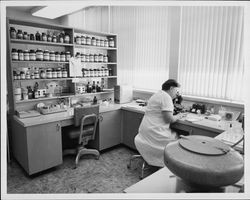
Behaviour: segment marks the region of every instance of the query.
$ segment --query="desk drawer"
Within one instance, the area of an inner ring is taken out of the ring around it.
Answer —
[[[74,119],[72,118],[73,119],[62,120],[61,123],[61,127],[69,126],[74,124]]]

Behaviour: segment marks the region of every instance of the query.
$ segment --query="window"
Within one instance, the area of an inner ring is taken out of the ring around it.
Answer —
[[[178,80],[182,86],[182,93],[187,95],[221,99],[233,101],[243,101],[243,78],[244,70],[243,35],[244,11],[242,7],[204,7],[183,7],[181,17],[181,27],[179,53],[179,59]]]

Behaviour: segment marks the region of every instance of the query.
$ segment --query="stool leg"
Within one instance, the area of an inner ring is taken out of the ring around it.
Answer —
[[[142,166],[141,170],[141,174],[140,179],[143,179],[144,177],[144,171],[146,164],[146,162],[144,160]]]

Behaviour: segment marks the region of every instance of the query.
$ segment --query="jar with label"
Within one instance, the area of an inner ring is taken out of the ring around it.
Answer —
[[[35,76],[33,71],[30,76],[32,78],[30,79],[35,79]]]
[[[37,68],[35,68],[34,73],[34,77],[35,79],[39,79],[40,77],[39,76],[39,72]]]
[[[109,43],[107,39],[105,39],[104,42],[104,47],[109,47]]]
[[[113,76],[113,72],[112,68],[108,68],[108,74],[109,76]]]
[[[52,78],[52,69],[48,68],[46,71],[46,78]]]
[[[99,60],[99,55],[98,54],[94,54],[94,62],[98,62]]]
[[[108,69],[106,66],[104,69],[104,76],[108,76],[109,75],[108,72],[109,74]]]
[[[100,46],[100,39],[97,38],[96,41],[96,46]]]
[[[25,78],[26,79],[28,80],[31,79],[30,73],[30,69],[29,67],[26,73]]]
[[[59,41],[60,43],[64,43],[64,35],[61,33],[59,36]]]
[[[23,38],[24,40],[28,40],[28,36],[27,32],[24,32],[23,34]]]
[[[86,62],[90,62],[89,54],[86,54],[85,57]]]
[[[20,78],[21,80],[25,80],[25,73],[26,72],[22,71],[20,73]]]
[[[40,72],[40,77],[43,79],[45,79],[47,75],[43,69],[41,69]]]
[[[44,62],[45,61],[49,61],[50,59],[50,54],[49,50],[44,50],[43,57]]]
[[[87,45],[91,45],[91,37],[87,36],[86,39],[86,43]]]
[[[17,80],[17,75],[16,71],[13,71],[13,79],[16,80]]]
[[[89,69],[89,77],[93,77],[93,69]]]
[[[103,57],[103,62],[107,63],[108,61],[108,57],[109,56],[105,55]]]
[[[81,55],[80,52],[77,52],[75,56],[75,58],[80,59],[81,59]]]
[[[47,36],[47,42],[52,42],[52,37],[49,33]]]
[[[30,34],[30,40],[35,40],[35,38],[34,34]]]
[[[69,43],[70,41],[70,36],[67,34],[65,34],[64,37],[64,41],[65,43]]]
[[[17,37],[17,33],[15,28],[14,27],[10,27],[10,35],[11,39],[16,39]]]
[[[67,78],[68,76],[68,74],[66,68],[63,68],[62,71],[62,76],[63,78]]]
[[[18,80],[22,79],[21,78],[20,73],[21,72],[17,71],[16,78]]]
[[[91,45],[96,46],[96,41],[95,37],[92,37],[91,41]]]
[[[105,76],[105,71],[103,65],[101,68],[101,75],[102,77]]]
[[[64,52],[61,52],[60,56],[60,60],[61,62],[65,62],[66,61],[66,57]]]
[[[18,53],[16,49],[14,47],[12,50],[12,60],[18,60]]]
[[[24,59],[24,55],[22,50],[20,48],[18,51],[18,59],[21,61],[25,60]]]
[[[75,39],[75,43],[77,44],[81,44],[81,38],[78,36],[76,36]]]
[[[37,31],[35,35],[35,37],[37,41],[41,41],[41,34]]]
[[[57,72],[54,68],[52,71],[52,78],[57,78]]]
[[[16,101],[20,101],[21,99],[22,92],[21,88],[17,87],[19,88],[15,88],[14,91]]]
[[[36,54],[36,60],[39,61],[43,61],[43,51],[41,49],[37,49]]]
[[[89,62],[94,62],[94,56],[95,55],[91,54],[89,56]]]
[[[50,61],[55,61],[55,52],[54,51],[50,51]]]
[[[62,72],[61,68],[57,68],[57,78],[62,78]]]
[[[22,96],[23,100],[28,100],[28,90],[26,88],[22,88]]]
[[[55,60],[56,62],[60,62],[60,53],[59,52],[55,52]]]
[[[81,43],[82,45],[86,45],[86,37],[82,35],[81,38]]]
[[[81,53],[81,62],[85,62],[86,58],[85,60],[85,54]]]
[[[66,61],[69,61],[71,57],[71,55],[70,51],[67,51],[65,57],[66,55]]]
[[[86,77],[90,77],[90,74],[89,69],[85,68],[84,71],[84,76]]]
[[[113,38],[109,38],[109,47],[113,47],[112,48],[115,46],[114,41],[114,39]]]
[[[19,29],[17,33],[17,39],[23,39],[23,34],[22,30]]]
[[[47,34],[46,33],[42,33],[42,41],[47,41]]]
[[[35,50],[33,50],[31,49],[29,53],[29,57],[30,61],[35,61],[36,59],[36,54]]]
[[[100,46],[103,47],[104,47],[104,40],[102,39],[100,39]]]
[[[52,42],[57,43],[57,39],[56,35],[53,35],[52,38]]]
[[[29,61],[30,60],[29,51],[30,50],[25,50],[24,53],[24,59],[25,61]]]
[[[103,62],[103,54],[99,54],[98,59],[99,62]]]

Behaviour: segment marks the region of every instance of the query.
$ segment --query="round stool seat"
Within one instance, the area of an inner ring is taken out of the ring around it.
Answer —
[[[244,164],[243,157],[236,151],[227,145],[216,139],[204,136],[192,135],[194,136],[186,136],[174,142],[169,143],[164,150],[164,162],[167,167],[176,175],[183,179],[183,180],[196,185],[208,187],[219,187],[233,184],[237,182],[242,178],[244,171]]]

